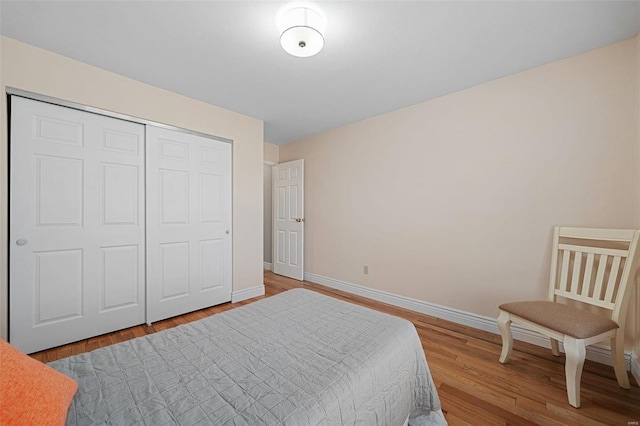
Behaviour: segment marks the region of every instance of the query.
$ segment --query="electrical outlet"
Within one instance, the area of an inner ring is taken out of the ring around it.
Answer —
[[[369,271],[368,265],[364,265],[363,269],[363,273],[367,275],[368,275]]]

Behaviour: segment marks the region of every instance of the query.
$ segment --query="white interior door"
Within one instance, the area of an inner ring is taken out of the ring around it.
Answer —
[[[230,301],[232,288],[231,181],[231,144],[176,131],[147,126],[147,323],[152,322],[222,303]]]
[[[273,258],[273,272],[299,280],[304,280],[304,269],[303,265],[304,255],[304,166],[303,159],[274,165],[272,175],[273,183],[272,187],[273,199],[273,235],[274,249],[272,254]]]
[[[144,219],[144,126],[138,124],[13,96],[11,100],[10,177],[10,271],[9,278],[10,342],[20,350],[29,353],[144,323],[144,278],[145,274]]]

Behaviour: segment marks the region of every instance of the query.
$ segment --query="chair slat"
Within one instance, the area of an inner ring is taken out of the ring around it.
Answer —
[[[571,252],[568,250],[562,250],[562,263],[560,280],[559,285],[559,290],[567,291],[568,285],[567,281],[568,275],[569,264]]]
[[[593,264],[595,255],[592,253],[587,253],[587,259],[585,267],[585,272],[583,280],[583,283],[581,291],[581,295],[585,297],[588,296],[591,286],[591,282],[593,270]]]
[[[568,292],[560,290],[556,290],[555,294],[564,298],[570,299],[586,303],[604,308],[611,310],[615,309],[615,304],[600,300],[588,297],[585,297],[581,295]]]
[[[592,253],[602,255],[614,256],[618,256],[626,258],[628,255],[628,250],[612,249],[600,247],[594,247],[566,244],[561,243],[557,246],[561,250],[579,251],[587,253]]]
[[[560,237],[577,238],[586,239],[629,242],[636,238],[636,230],[632,229],[603,229],[587,228],[565,227],[558,227],[557,235]]]
[[[605,296],[603,300],[606,302],[613,302],[613,296],[617,281],[621,259],[620,257],[616,256],[613,260],[609,277],[607,285],[606,292]]]
[[[578,284],[581,271],[582,255],[584,254],[580,251],[576,251],[574,257],[574,261],[572,273],[572,276],[570,292],[574,294],[578,294]]]
[[[595,299],[600,300],[600,296],[604,279],[604,275],[606,267],[608,260],[608,255],[602,255],[599,257],[599,261],[595,284],[594,293],[593,291],[592,298]]]

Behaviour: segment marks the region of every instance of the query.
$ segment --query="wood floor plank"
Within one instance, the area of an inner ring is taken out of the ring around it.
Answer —
[[[303,288],[404,318],[413,322],[417,330],[442,403],[443,412],[450,425],[617,425],[626,426],[640,421],[640,388],[631,377],[632,388],[626,391],[617,385],[612,367],[590,361],[586,361],[582,379],[582,408],[576,409],[568,405],[564,375],[564,355],[555,358],[548,349],[516,341],[510,362],[503,365],[498,362],[501,346],[500,336],[403,309],[309,282],[295,280],[264,272],[265,296],[236,303],[227,303],[154,323],[152,326],[142,325],[33,354],[33,358],[45,363],[105,346],[154,333],[214,315],[295,288]]]
[[[438,390],[441,398],[446,398],[448,405],[446,409],[448,413],[460,418],[466,422],[477,425],[507,425],[507,419],[491,412],[486,408],[492,408],[487,404],[481,406],[471,403],[467,399],[468,395],[461,395],[457,392],[452,394],[448,391],[453,388],[445,387],[444,384]]]
[[[449,426],[473,426],[476,424],[470,423],[458,417],[453,414],[449,413],[446,417],[447,423],[448,421]]]
[[[612,425],[619,425],[620,423],[610,421],[608,422],[602,422],[579,412],[579,409],[568,409],[564,406],[558,406],[551,403],[546,403],[546,410],[563,419],[563,423],[567,425],[593,426]]]

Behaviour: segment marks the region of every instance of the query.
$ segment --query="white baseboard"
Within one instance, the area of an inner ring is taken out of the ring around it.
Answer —
[[[350,283],[310,273],[304,273],[304,280],[347,292],[388,304],[478,329],[499,335],[496,319],[447,307],[440,305]],[[543,347],[550,348],[550,343],[549,339],[533,331],[512,324],[512,332],[514,339],[522,341]],[[587,346],[587,359],[608,365],[613,365],[610,348],[595,345]],[[627,370],[631,370],[631,353],[625,352],[625,361]],[[561,343],[560,350],[564,351]],[[640,366],[637,367],[640,375]]]
[[[249,288],[232,292],[231,301],[233,303],[256,297],[261,296],[265,294],[265,289],[264,285],[261,285]]]
[[[267,262],[263,262],[263,268],[264,270],[268,270],[271,271],[272,269],[272,263]]]
[[[636,381],[636,382],[640,387],[640,359],[638,354],[634,353],[633,353],[631,357],[631,372]]]

